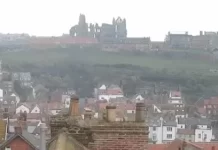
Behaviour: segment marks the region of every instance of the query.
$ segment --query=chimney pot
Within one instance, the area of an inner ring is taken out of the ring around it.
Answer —
[[[116,106],[106,106],[107,114],[107,121],[110,122],[115,122],[116,120]]]
[[[143,103],[136,103],[136,108],[135,121],[138,122],[144,122],[145,120],[145,104]]]

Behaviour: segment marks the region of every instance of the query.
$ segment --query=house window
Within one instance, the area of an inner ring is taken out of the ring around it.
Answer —
[[[167,139],[172,139],[172,134],[167,134]]]
[[[204,140],[208,139],[207,138],[207,134],[204,134]]]
[[[167,127],[167,131],[172,131],[172,127]]]
[[[201,134],[198,134],[198,138],[201,138]]]
[[[8,146],[4,149],[7,150],[11,150],[10,146]]]
[[[208,108],[211,108],[211,105],[208,105]]]
[[[153,134],[152,136],[152,140],[155,141],[157,140],[157,138],[156,134]]]
[[[153,131],[156,131],[156,127],[153,127]]]
[[[37,112],[37,109],[34,111]]]

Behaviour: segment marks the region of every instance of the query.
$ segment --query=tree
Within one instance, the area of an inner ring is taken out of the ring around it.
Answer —
[[[26,101],[27,99],[27,94],[25,90],[21,85],[21,82],[17,80],[15,80],[14,83],[14,89],[15,91],[19,96],[21,100]]]

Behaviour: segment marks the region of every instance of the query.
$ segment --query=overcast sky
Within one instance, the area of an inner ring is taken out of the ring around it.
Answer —
[[[32,35],[39,35],[43,36],[54,35],[61,35],[64,33],[68,33],[70,27],[77,23],[79,14],[82,13],[86,15],[87,22],[97,23],[95,22],[103,23],[101,22],[111,23],[113,17],[121,16],[127,19],[128,36],[133,37],[143,36],[144,37],[150,36],[152,40],[163,40],[168,31],[179,32],[188,31],[193,34],[198,34],[199,30],[218,31],[218,0],[0,0],[0,32],[5,33],[28,33]]]

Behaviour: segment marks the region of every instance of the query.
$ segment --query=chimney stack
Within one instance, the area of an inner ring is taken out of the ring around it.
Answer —
[[[106,106],[107,117],[107,121],[110,122],[115,122],[116,120],[116,106]]]
[[[143,103],[136,103],[136,108],[135,121],[138,122],[144,122],[145,120],[145,104]]]
[[[14,128],[15,130],[15,134],[22,134],[22,127],[20,126],[15,126]]]
[[[71,97],[70,104],[69,115],[72,116],[78,116],[79,114],[79,99],[76,95],[72,95]]]
[[[46,128],[46,124],[45,123],[41,123],[40,126],[40,150],[46,150],[46,141],[45,136]]]

